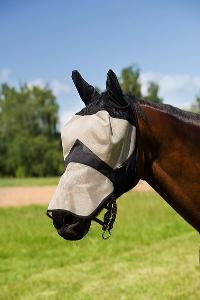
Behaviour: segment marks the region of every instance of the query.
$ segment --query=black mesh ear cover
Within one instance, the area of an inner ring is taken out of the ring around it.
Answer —
[[[94,87],[86,82],[82,77],[78,71],[77,70],[73,70],[75,71],[72,71],[72,79],[74,83],[81,98],[86,105],[90,102],[95,95],[98,95],[98,93]]]
[[[119,105],[123,106],[127,106],[127,103],[125,99],[119,83],[116,74],[111,70],[109,70],[107,74],[106,89],[111,98]]]

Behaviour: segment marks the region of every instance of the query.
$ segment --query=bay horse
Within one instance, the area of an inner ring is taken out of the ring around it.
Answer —
[[[118,183],[121,187],[121,192],[117,193],[117,197],[136,185],[140,179],[144,180],[190,224],[200,233],[200,115],[193,113],[184,111],[169,105],[161,104],[157,104],[128,95],[124,95],[122,91],[116,76],[111,69],[107,75],[106,91],[100,95],[93,86],[89,85],[76,70],[72,74],[72,78],[81,98],[87,106],[82,110],[82,114],[92,115],[101,110],[107,110],[112,117],[123,118],[123,115],[128,115],[132,114],[135,120],[136,133],[135,156],[135,168],[131,175],[128,169],[133,170],[133,168],[125,167]],[[94,214],[84,218],[63,209],[55,209],[51,211],[51,215],[54,225],[62,237],[69,240],[76,240],[80,239],[88,232],[92,219],[103,225],[105,224],[95,217],[104,207],[109,206],[110,197],[107,202],[102,202]],[[88,136],[93,129],[92,126],[85,132]],[[116,206],[110,207],[110,216]],[[104,175],[108,173],[102,171]]]

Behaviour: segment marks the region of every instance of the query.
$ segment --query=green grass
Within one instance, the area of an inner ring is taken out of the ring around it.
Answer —
[[[59,177],[46,177],[48,178],[43,177],[41,178],[0,178],[0,188],[3,187],[9,187],[28,186],[44,186],[57,185],[59,181]]]
[[[68,242],[59,237],[53,227],[50,220],[45,215],[46,207],[36,206],[16,208],[0,208],[0,215],[0,300],[59,300],[106,299],[155,300],[200,300],[200,268],[198,263],[199,239],[199,234],[187,224],[162,200],[154,192],[142,193],[131,192],[122,197],[119,201],[118,216],[110,240],[102,241],[101,236],[101,229],[98,224],[93,224],[89,233],[82,241],[74,242]]]

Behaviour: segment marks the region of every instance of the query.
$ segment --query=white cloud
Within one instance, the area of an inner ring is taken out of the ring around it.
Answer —
[[[178,107],[187,109],[195,99],[196,95],[200,94],[200,76],[193,76],[186,74],[177,74],[175,75],[158,73],[154,72],[147,72],[145,73],[141,73],[140,77],[142,86],[142,92],[144,96],[147,92],[148,84],[150,81],[154,81],[158,83],[160,88],[159,95],[166,101],[164,102]],[[79,106],[75,112],[70,110],[60,112],[60,128],[62,128],[72,117],[75,113],[81,109]]]
[[[148,82],[153,81],[158,82],[160,89],[160,95],[165,101],[165,103],[169,103],[176,106],[183,107],[188,107],[195,99],[196,95],[200,93],[200,76],[192,76],[188,74],[180,74],[174,75],[158,73],[150,72],[142,73],[141,72],[142,93],[145,95],[147,92]]]
[[[52,80],[50,83],[50,85],[54,93],[57,97],[63,95],[61,96],[66,95],[69,93],[70,89],[67,84],[64,84],[57,80]]]
[[[38,78],[39,79],[35,79],[33,80],[28,82],[27,84],[29,88],[32,88],[33,86],[37,86],[41,88],[44,88],[46,84],[42,79]]]
[[[8,69],[3,69],[1,70],[0,71],[0,82],[4,82],[8,81],[9,78],[12,72],[12,70]]]
[[[59,119],[60,121],[60,128],[61,128],[74,116],[76,112],[72,111],[61,111]]]
[[[145,95],[147,92],[148,84],[150,81],[154,81],[158,83],[160,88],[159,94],[165,101],[167,103],[180,107],[188,108],[195,99],[195,98],[200,92],[200,76],[194,76],[187,74],[176,74],[174,75],[170,74],[166,74],[155,72],[143,72],[140,77],[142,86],[142,93]],[[47,84],[52,90],[56,97],[60,98],[69,94],[70,93],[70,89],[68,85],[56,79],[53,79],[47,82],[40,78],[37,78],[31,81],[28,81],[28,86],[31,87],[35,85],[39,86],[43,89]],[[7,68],[0,70],[0,82],[5,82],[9,80],[12,70]],[[74,112],[69,111],[65,112],[65,110],[62,115],[69,116]],[[65,122],[62,116],[61,123]]]
[[[51,88],[55,96],[59,97],[62,96],[67,95],[70,91],[70,89],[67,84],[65,84],[55,79],[48,82],[48,86]],[[42,88],[44,88],[47,84],[43,79],[38,78],[28,82],[28,85],[29,87],[38,86]]]

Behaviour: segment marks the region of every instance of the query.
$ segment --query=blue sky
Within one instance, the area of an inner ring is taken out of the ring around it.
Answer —
[[[11,0],[0,0],[0,81],[6,81],[15,85],[22,82],[43,85],[48,82],[57,96],[60,106],[60,114],[62,122],[83,106],[79,99],[71,80],[71,73],[72,69],[78,69],[89,82],[103,89],[105,85],[106,73],[110,67],[118,74],[122,68],[132,64],[137,64],[141,71],[141,78],[144,94],[147,88],[149,80],[156,80],[160,85],[160,94],[166,102],[179,107],[188,107],[200,90],[200,4],[198,0],[184,1],[143,1],[108,1],[65,1],[37,0],[33,1]]]

